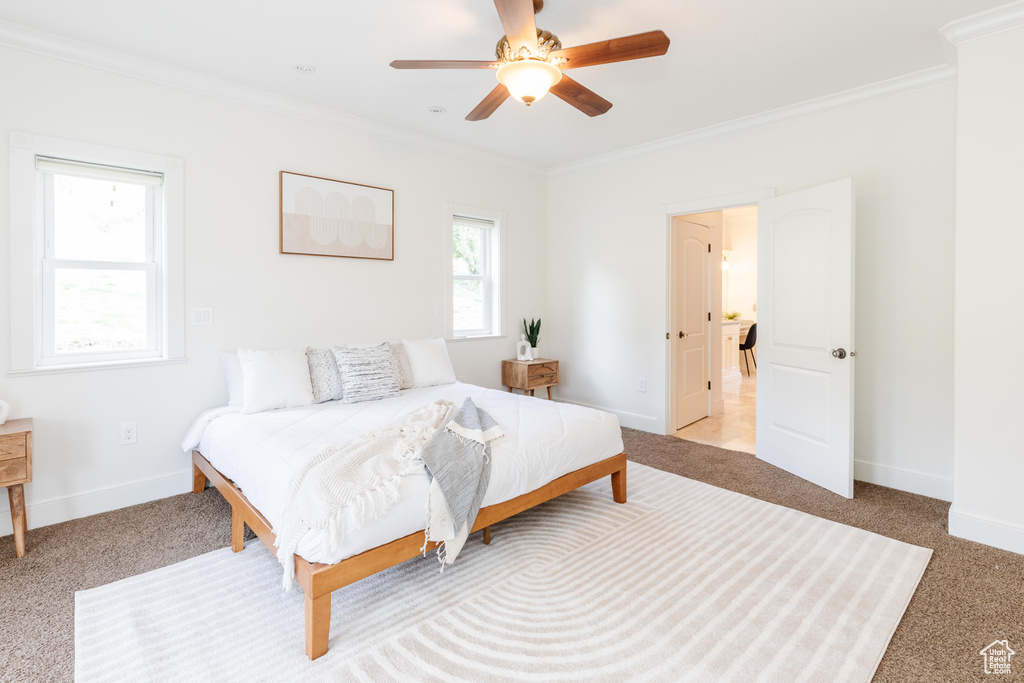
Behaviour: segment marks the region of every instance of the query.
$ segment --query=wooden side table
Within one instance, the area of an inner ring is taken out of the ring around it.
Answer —
[[[523,390],[525,394],[533,396],[536,389],[547,388],[548,400],[552,399],[551,387],[559,384],[559,361],[541,358],[529,361],[507,360],[502,361],[502,384],[508,387],[509,393],[515,388]]]
[[[32,435],[33,423],[31,417],[8,421],[0,427],[0,487],[7,487],[14,531],[16,553],[17,557],[23,557],[26,551],[25,540],[27,525],[23,485],[32,480]]]

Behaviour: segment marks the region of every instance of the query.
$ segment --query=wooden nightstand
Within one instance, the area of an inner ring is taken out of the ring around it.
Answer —
[[[548,400],[552,399],[551,387],[559,383],[559,361],[544,358],[529,361],[507,360],[502,361],[502,384],[508,387],[509,393],[515,388],[522,389],[526,394],[533,396],[536,389],[547,387]]]
[[[31,417],[8,421],[0,427],[0,487],[7,487],[14,531],[16,554],[18,558],[25,555],[25,539],[27,525],[23,485],[32,479],[32,435],[33,423]]]

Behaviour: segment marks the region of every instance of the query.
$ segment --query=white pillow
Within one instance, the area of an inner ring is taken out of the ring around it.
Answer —
[[[220,352],[220,358],[225,377],[228,394],[228,406],[235,407],[241,407],[243,404],[243,383],[241,363],[237,353],[225,352]]]
[[[406,350],[416,387],[423,387],[454,383],[457,379],[449,357],[444,339],[440,338],[431,338],[420,340],[409,340],[403,338],[402,342]]]
[[[314,403],[308,363],[305,348],[273,350],[258,350],[239,348],[238,355],[241,365],[243,381],[243,413],[253,413],[281,408],[304,406]]]

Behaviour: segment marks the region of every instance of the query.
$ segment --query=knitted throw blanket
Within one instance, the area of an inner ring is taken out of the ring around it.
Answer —
[[[444,565],[453,562],[463,546],[473,525],[489,484],[491,467],[490,456],[491,445],[503,437],[504,433],[490,415],[476,407],[471,398],[466,398],[461,408],[424,446],[420,457],[432,479],[428,501],[428,515],[424,549],[427,541],[441,542],[437,554],[443,571]]]
[[[346,534],[346,513],[351,511],[354,526],[358,528],[379,518],[399,500],[399,482],[401,477],[422,470],[419,455],[424,445],[455,412],[455,405],[448,401],[438,400],[396,419],[377,431],[363,435],[348,443],[327,448],[304,465],[289,482],[283,518],[273,530],[276,536],[277,556],[284,568],[284,588],[289,589],[294,581],[294,554],[300,540],[310,529],[323,530],[328,550],[334,550]]]

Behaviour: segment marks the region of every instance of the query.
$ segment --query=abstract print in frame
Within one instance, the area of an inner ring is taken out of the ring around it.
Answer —
[[[392,190],[289,172],[280,171],[280,253],[316,255],[387,260],[394,260],[394,194]]]

